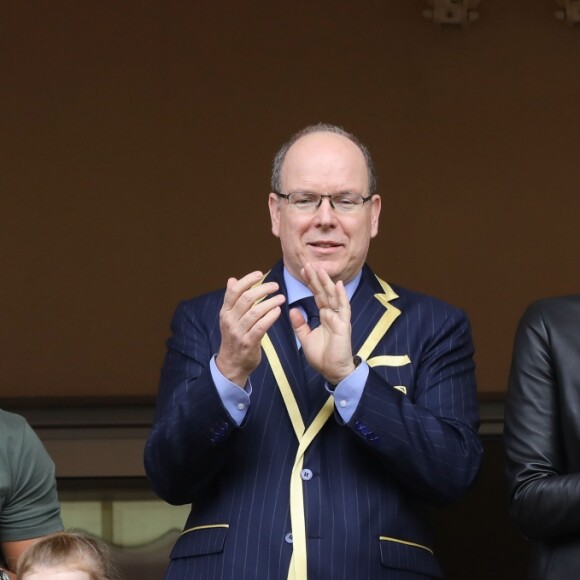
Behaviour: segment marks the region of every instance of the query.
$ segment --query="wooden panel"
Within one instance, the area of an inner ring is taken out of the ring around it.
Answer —
[[[577,219],[580,214],[578,147],[580,90],[578,32],[553,18],[554,3],[546,0],[483,1],[480,20],[468,29],[437,28],[421,17],[424,1],[375,2],[215,3],[133,0],[126,2],[5,2],[0,9],[0,50],[2,133],[0,148],[1,282],[0,391],[3,397],[153,397],[171,315],[179,300],[225,284],[227,277],[270,267],[280,250],[270,233],[266,206],[271,156],[291,132],[320,119],[341,124],[358,134],[374,153],[384,205],[381,233],[372,246],[370,263],[383,278],[441,297],[466,309],[473,323],[481,392],[504,390],[516,321],[528,302],[541,296],[579,291]]]

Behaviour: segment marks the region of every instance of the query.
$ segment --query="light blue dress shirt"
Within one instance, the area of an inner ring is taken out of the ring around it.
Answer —
[[[337,412],[345,423],[350,420],[360,400],[369,372],[369,366],[363,361],[353,372],[342,380],[332,391],[327,383],[324,388],[334,397]],[[249,407],[252,389],[250,381],[242,388],[225,378],[219,370],[215,362],[216,354],[210,361],[210,372],[224,406],[238,426],[243,422]],[[284,279],[287,291],[287,301],[290,306],[298,300],[312,295],[310,289],[300,281],[293,277],[284,267]],[[359,272],[354,279],[345,285],[345,290],[350,301],[360,281],[361,272]],[[297,307],[305,318],[307,318],[305,313],[301,307]],[[297,345],[300,349],[300,344],[297,338]]]

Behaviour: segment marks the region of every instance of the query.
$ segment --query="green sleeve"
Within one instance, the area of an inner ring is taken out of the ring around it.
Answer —
[[[37,537],[63,529],[57,495],[54,464],[38,437],[22,417],[0,410],[0,429],[2,433],[0,455],[0,467],[2,471],[0,475],[0,541],[17,541]]]

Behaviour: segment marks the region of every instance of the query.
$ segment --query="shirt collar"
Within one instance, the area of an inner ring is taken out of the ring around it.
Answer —
[[[311,291],[307,286],[297,279],[284,267],[283,274],[286,287],[288,303],[290,305],[303,298],[313,295]],[[345,290],[350,301],[359,284],[362,274],[362,270],[357,273],[355,277],[345,285]]]

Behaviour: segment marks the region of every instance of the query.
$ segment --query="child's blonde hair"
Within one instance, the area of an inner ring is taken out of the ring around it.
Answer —
[[[81,571],[87,573],[92,580],[117,580],[117,575],[111,562],[108,547],[102,542],[79,532],[59,532],[48,536],[31,545],[20,557],[17,568],[18,579],[24,580],[26,574],[39,572],[46,568],[62,568],[68,570]]]

